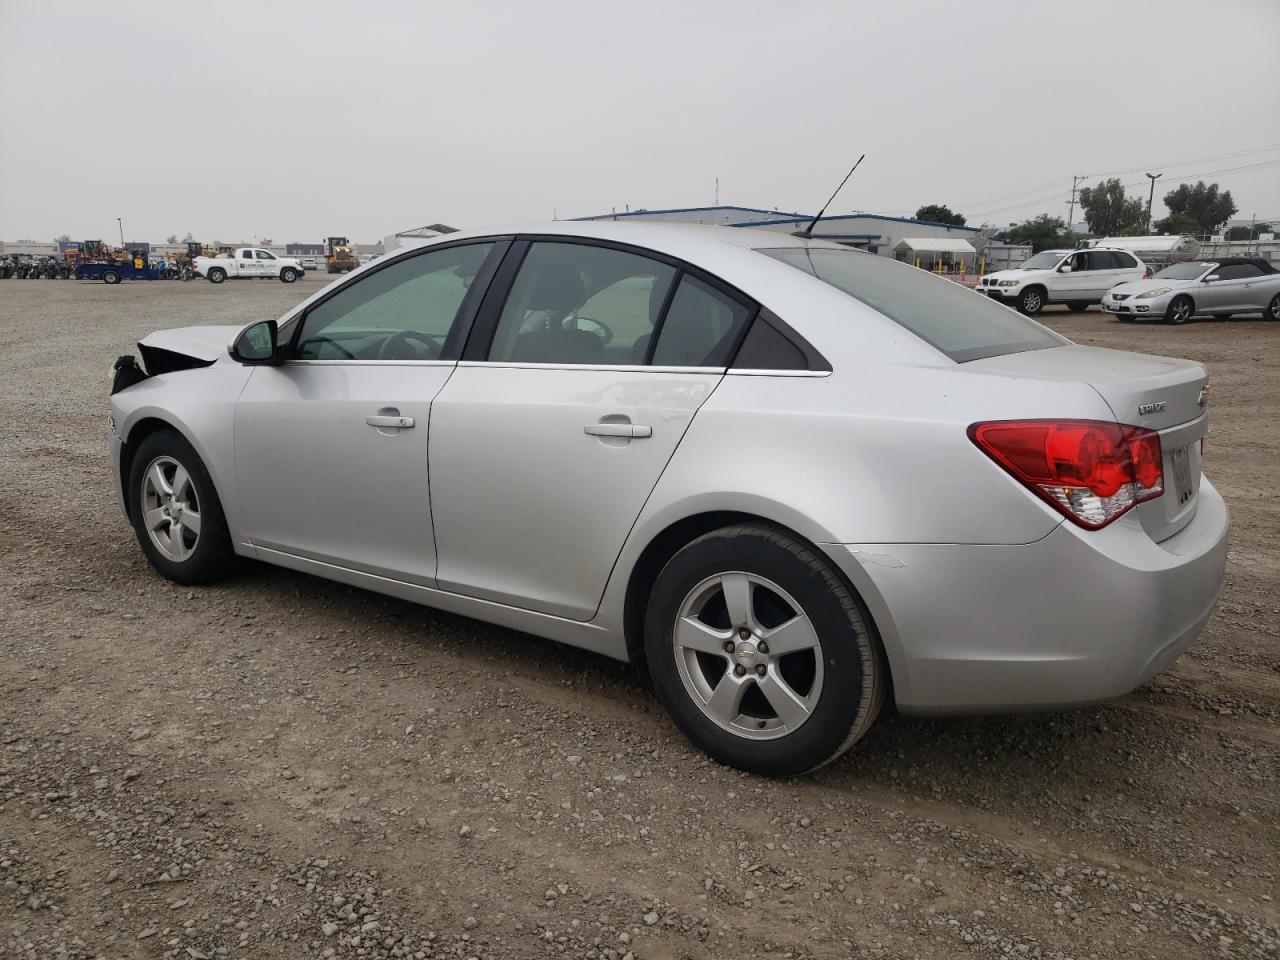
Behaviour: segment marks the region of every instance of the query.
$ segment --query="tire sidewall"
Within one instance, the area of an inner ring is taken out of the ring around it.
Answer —
[[[182,584],[197,584],[219,579],[229,572],[235,558],[219,497],[208,472],[195,450],[182,435],[170,428],[151,433],[142,441],[132,458],[126,491],[131,519],[139,545],[150,563],[166,578]],[[180,463],[187,472],[195,489],[201,516],[201,529],[194,551],[185,561],[173,561],[161,554],[152,542],[143,520],[142,482],[147,470],[157,457],[166,456]]]
[[[770,776],[789,776],[806,772],[834,758],[846,747],[864,701],[864,660],[858,644],[874,644],[869,618],[851,594],[841,586],[842,599],[832,587],[839,582],[816,554],[765,529],[732,528],[706,535],[685,547],[662,569],[651,592],[645,619],[645,652],[654,687],[678,728],[693,742],[715,758],[741,769]],[[794,598],[812,622],[820,638],[823,657],[823,688],[811,717],[794,733],[774,740],[757,741],[735,736],[707,718],[685,689],[676,665],[673,638],[675,618],[690,589],[710,576],[735,571],[754,573],[774,581]]]

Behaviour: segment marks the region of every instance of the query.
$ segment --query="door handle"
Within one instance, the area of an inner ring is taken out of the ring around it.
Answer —
[[[584,427],[584,432],[589,435],[601,437],[624,438],[648,438],[652,436],[652,427],[647,425],[639,425],[626,422],[601,422],[593,424],[589,424]]]
[[[382,415],[366,417],[366,424],[378,428],[406,429],[415,427],[415,420],[411,417]]]

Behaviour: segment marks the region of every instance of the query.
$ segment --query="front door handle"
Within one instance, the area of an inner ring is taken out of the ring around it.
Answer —
[[[415,427],[415,422],[414,418],[395,415],[379,415],[366,417],[366,424],[378,428],[406,429]]]
[[[584,427],[584,432],[589,435],[601,437],[624,438],[648,438],[652,436],[652,427],[647,425],[640,425],[627,422],[601,422],[593,424],[589,424]]]

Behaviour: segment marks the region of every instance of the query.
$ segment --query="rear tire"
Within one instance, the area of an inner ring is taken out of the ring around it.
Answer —
[[[102,279],[105,284],[111,285],[118,284],[121,278],[118,272],[113,270],[106,270],[102,275]]]
[[[213,268],[208,271],[208,279],[211,283],[220,284],[226,280],[226,273],[224,269],[220,268]]]
[[[236,557],[220,501],[206,467],[186,439],[173,429],[162,429],[145,437],[132,457],[127,490],[131,518],[141,550],[155,569],[165,577],[183,585],[211,583],[228,575],[235,567]]]
[[[1176,325],[1184,324],[1190,320],[1194,314],[1194,304],[1190,297],[1181,294],[1172,300],[1166,310],[1164,319],[1168,323]]]
[[[831,762],[867,732],[882,706],[888,679],[878,636],[862,604],[815,549],[779,531],[747,525],[714,530],[684,547],[664,567],[652,588],[645,615],[645,655],[657,695],[678,727],[693,743],[720,762],[752,773],[778,777],[798,775]]]
[[[1038,315],[1044,308],[1046,301],[1046,292],[1043,287],[1034,286],[1023,290],[1017,298],[1017,307],[1019,311],[1028,316]]]
[[[286,268],[281,271],[280,278],[282,282],[287,284],[295,282],[298,278],[297,272],[292,268]]]
[[[1087,302],[1072,302],[1068,304],[1069,311],[1078,313],[1087,311],[1090,304]]]

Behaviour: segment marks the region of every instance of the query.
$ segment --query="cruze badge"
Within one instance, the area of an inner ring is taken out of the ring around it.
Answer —
[[[1148,403],[1140,404],[1138,408],[1138,416],[1146,416],[1164,411],[1166,407],[1166,401],[1154,401]]]
[[[1205,407],[1208,401],[1210,392],[1208,384],[1205,384],[1200,390],[1197,401],[1198,406]]]

